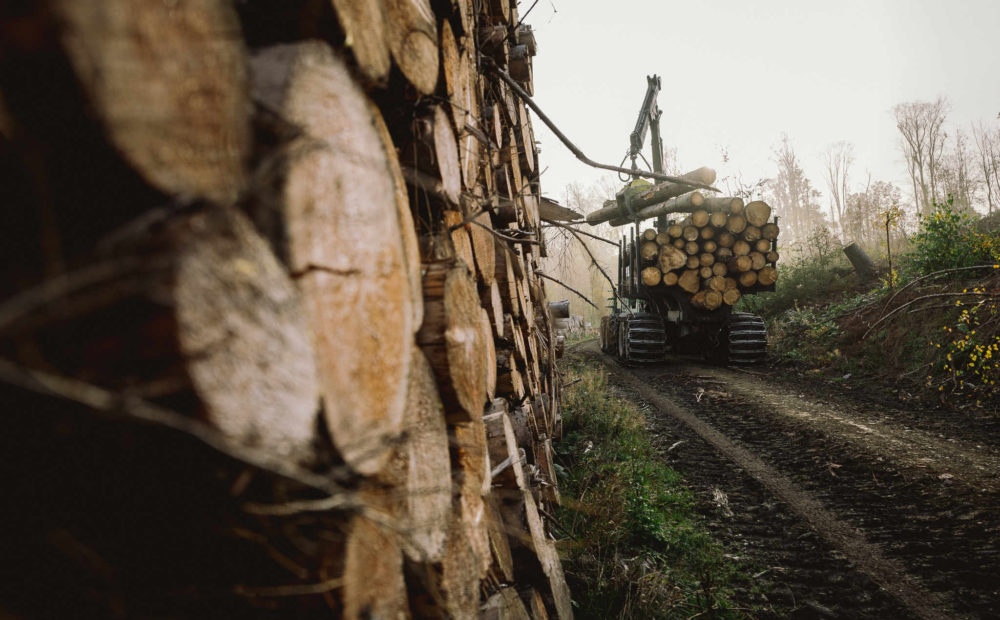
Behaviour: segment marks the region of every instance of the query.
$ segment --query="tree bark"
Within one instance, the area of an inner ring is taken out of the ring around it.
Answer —
[[[705,202],[702,206],[703,209],[713,212],[718,212],[726,214],[737,214],[741,213],[744,207],[744,201],[738,197],[727,197],[711,196],[706,198]]]
[[[701,206],[705,199],[703,194],[697,190],[657,204],[651,205],[636,211],[635,218],[640,221],[672,213],[689,212]],[[612,218],[609,222],[613,227],[631,223],[633,219],[626,213],[620,216]]]
[[[632,197],[631,204],[633,210],[639,210],[691,191],[691,187],[669,182],[662,182]],[[603,208],[587,215],[587,223],[596,224],[620,217],[627,217],[627,212],[614,201],[606,201]],[[715,171],[709,168],[700,168],[679,176],[682,178],[706,184],[714,183],[716,176]]]
[[[850,261],[855,270],[858,274],[862,281],[868,281],[874,278],[875,272],[875,267],[873,262],[861,248],[857,244],[853,242],[844,247],[843,251]]]

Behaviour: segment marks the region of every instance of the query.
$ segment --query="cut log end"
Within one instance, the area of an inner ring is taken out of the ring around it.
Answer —
[[[481,416],[486,397],[486,343],[482,342],[483,336],[481,310],[478,293],[466,266],[460,262],[426,264],[424,278],[425,317],[416,339],[427,356],[442,388],[442,396],[449,419],[459,420],[474,420]]]

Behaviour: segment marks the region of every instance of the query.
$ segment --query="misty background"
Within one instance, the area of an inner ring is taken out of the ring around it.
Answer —
[[[603,163],[621,163],[645,93],[647,75],[661,75],[663,86],[658,99],[667,172],[680,173],[702,166],[714,167],[723,193],[767,200],[782,219],[781,262],[793,261],[822,245],[836,248],[854,240],[875,257],[885,253],[885,219],[890,218],[893,251],[903,250],[921,215],[950,198],[955,208],[981,216],[1000,211],[1000,38],[1000,2],[976,0],[945,4],[927,0],[866,2],[740,2],[729,0],[695,3],[575,0],[522,1],[521,11],[541,42],[534,64],[535,101],[588,156]],[[623,181],[579,162],[537,118],[532,121],[539,146],[543,193],[580,212],[591,212],[623,186]],[[582,248],[563,231],[548,230],[548,268],[601,306],[611,295],[611,288]],[[588,248],[613,279],[616,271],[615,247],[588,239]],[[553,285],[551,298],[570,298],[572,311],[593,322],[606,312],[591,309],[576,296]],[[614,240],[630,227],[584,226],[580,229]]]

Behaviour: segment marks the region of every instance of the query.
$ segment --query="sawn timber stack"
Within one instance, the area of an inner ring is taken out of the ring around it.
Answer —
[[[0,535],[10,578],[0,592],[0,607],[16,616],[341,617],[572,617],[570,598],[547,517],[559,501],[551,442],[562,433],[555,339],[537,266],[546,251],[540,225],[539,161],[528,109],[507,87],[481,69],[486,55],[532,93],[532,60],[538,44],[512,1],[344,0],[305,2],[41,1],[0,8],[0,28],[15,33],[0,59],[0,184],[5,190],[0,285],[0,385],[10,412],[0,443],[6,459],[0,480],[18,516]]]

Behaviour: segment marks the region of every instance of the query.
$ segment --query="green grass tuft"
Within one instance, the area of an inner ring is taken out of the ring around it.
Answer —
[[[729,602],[729,584],[735,572],[719,546],[697,520],[691,492],[684,487],[680,475],[665,465],[653,446],[643,413],[631,402],[614,397],[608,389],[606,374],[597,363],[572,357],[568,361],[569,375],[582,380],[566,390],[563,401],[564,438],[560,443],[560,483],[564,499],[560,519],[572,536],[561,543],[568,557],[567,572],[571,580],[579,618],[728,618],[740,617]]]

